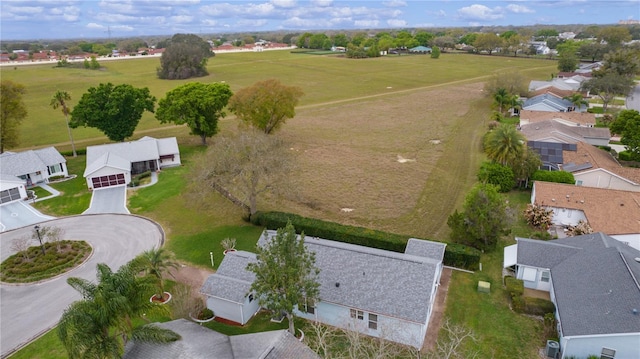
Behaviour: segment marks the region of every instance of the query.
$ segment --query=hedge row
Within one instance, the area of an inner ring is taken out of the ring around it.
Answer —
[[[510,276],[504,278],[505,285],[511,299],[512,307],[515,312],[528,314],[531,315],[543,316],[548,313],[555,313],[555,306],[551,301],[540,298],[527,297],[523,296],[524,290],[524,286],[523,281]]]
[[[556,171],[536,170],[532,176],[532,180],[536,181],[540,181],[560,183],[575,184],[575,179],[572,173],[564,171]]]
[[[258,212],[251,216],[251,223],[273,230],[285,227],[288,221],[292,223],[298,232],[303,232],[308,236],[318,237],[358,245],[403,253],[410,237],[361,227],[344,225],[282,212]],[[445,265],[473,270],[478,269],[480,260],[480,251],[470,247],[454,243],[447,243],[443,261]]]
[[[73,151],[63,151],[59,153],[64,156],[69,157],[73,156]],[[77,155],[86,155],[86,148],[82,149],[77,149],[76,152]]]

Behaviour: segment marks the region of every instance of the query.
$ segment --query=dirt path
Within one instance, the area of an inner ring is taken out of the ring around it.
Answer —
[[[438,338],[438,334],[440,330],[446,307],[446,300],[452,272],[452,269],[448,268],[444,268],[441,276],[440,283],[433,308],[426,336],[421,352],[424,353],[434,350]]]
[[[208,277],[215,272],[213,270],[200,268],[187,265],[182,265],[176,270],[172,269],[170,273],[174,276],[175,280],[182,283],[190,285],[193,289],[193,293],[197,295],[199,292],[201,287]]]

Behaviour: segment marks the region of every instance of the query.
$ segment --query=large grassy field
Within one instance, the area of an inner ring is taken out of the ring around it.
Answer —
[[[491,100],[482,93],[483,82],[495,73],[517,68],[528,78],[545,78],[555,70],[555,62],[498,57],[444,54],[437,60],[422,55],[353,60],[331,56],[292,54],[285,50],[259,53],[220,54],[209,61],[209,76],[191,81],[226,81],[234,91],[262,79],[277,78],[286,84],[299,86],[306,92],[294,118],[279,132],[296,156],[299,189],[285,198],[266,198],[259,202],[259,210],[280,210],[337,222],[357,225],[425,238],[448,240],[446,218],[461,204],[465,194],[475,181],[477,169],[484,156],[479,145],[489,117]],[[178,136],[186,166],[161,172],[158,184],[130,197],[129,207],[133,212],[157,220],[166,229],[169,248],[177,253],[181,259],[203,267],[207,265],[209,250],[220,251],[219,241],[225,237],[237,237],[240,249],[249,249],[260,230],[243,223],[240,211],[219,196],[189,180],[192,154],[202,150],[185,127],[160,126],[151,114],[145,114],[134,136]],[[147,59],[104,62],[105,70],[56,69],[46,65],[0,69],[0,76],[26,85],[28,93],[25,99],[30,112],[22,128],[23,147],[51,145],[63,150],[69,149],[63,115],[49,107],[50,97],[57,88],[71,92],[74,105],[88,87],[104,82],[123,83],[149,87],[157,98],[186,81],[162,81],[154,78],[159,59]],[[512,353],[531,354],[539,344],[539,328],[534,321],[515,315],[508,308],[499,288],[489,296],[476,298],[474,283],[479,279],[489,279],[498,288],[502,255],[499,251],[484,258],[485,272],[472,275],[457,273],[452,278],[447,316],[474,329],[487,344],[479,347],[482,357],[510,358]],[[75,129],[74,135],[81,147],[108,141],[101,133],[92,129]],[[237,120],[230,116],[221,122],[221,132],[237,129]]]

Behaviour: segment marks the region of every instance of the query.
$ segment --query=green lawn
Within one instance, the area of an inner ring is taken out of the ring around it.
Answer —
[[[80,214],[89,208],[91,197],[91,192],[87,189],[86,181],[83,175],[86,164],[86,155],[80,155],[75,158],[71,157],[66,157],[69,176],[75,174],[76,178],[62,182],[50,184],[50,186],[59,191],[62,195],[40,202],[36,202],[34,206],[40,211],[46,214],[54,216],[64,216]]]

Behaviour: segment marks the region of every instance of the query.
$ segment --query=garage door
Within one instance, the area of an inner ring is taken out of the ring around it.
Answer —
[[[20,199],[20,193],[18,188],[10,188],[12,189],[5,190],[0,192],[0,204],[8,203],[9,202]]]
[[[92,184],[94,189],[112,186],[117,185],[121,185],[125,184],[125,176],[123,172],[119,174],[110,175],[106,176],[94,177],[92,179]]]

